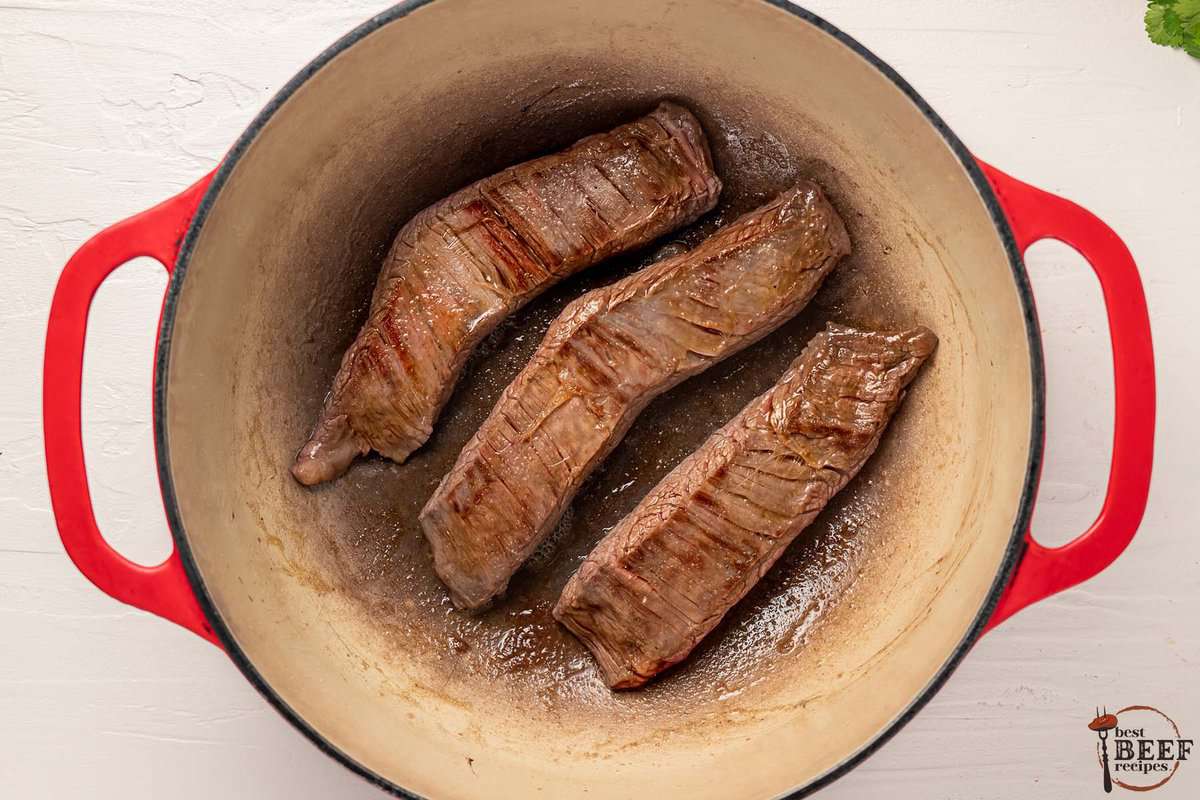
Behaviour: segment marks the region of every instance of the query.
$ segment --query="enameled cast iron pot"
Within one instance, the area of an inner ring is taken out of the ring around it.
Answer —
[[[47,468],[61,540],[81,572],[113,597],[173,620],[220,646],[273,705],[327,753],[389,791],[426,797],[761,798],[812,791],[858,763],[922,707],[981,633],[1026,605],[1084,580],[1111,564],[1133,537],[1146,501],[1152,453],[1154,380],[1147,310],[1135,264],[1115,233],[1086,211],[978,162],[913,89],[861,45],[806,11],[764,0],[607,0],[436,0],[400,4],[347,35],[295,77],[253,122],[215,172],[176,197],[94,236],[66,265],[54,296],[47,338],[44,403]],[[747,209],[800,174],[820,180],[846,218],[856,247],[803,317],[743,355],[682,386],[650,408],[577,504],[558,550],[516,580],[508,599],[479,619],[450,611],[414,523],[416,511],[554,314],[573,295],[643,264],[645,255],[594,268],[517,316],[477,358],[428,446],[404,466],[367,460],[334,485],[307,491],[288,477],[287,465],[310,425],[340,354],[358,328],[384,248],[409,215],[469,181],[639,114],[666,95],[691,105],[708,129],[726,189],[719,215]],[[775,377],[825,319],[893,326],[925,323],[942,342],[872,464],[687,665],[642,692],[614,694],[604,689],[583,650],[548,617],[548,606],[579,558],[669,467]],[[104,543],[91,510],[80,435],[80,371],[89,301],[114,267],[143,254],[159,259],[171,273],[159,334],[154,390],[158,473],[176,552],[157,568],[134,565]],[[1107,305],[1115,364],[1115,439],[1109,491],[1096,524],[1065,547],[1043,548],[1027,534],[1042,449],[1044,394],[1039,332],[1021,252],[1047,236],[1075,246],[1096,269]]]

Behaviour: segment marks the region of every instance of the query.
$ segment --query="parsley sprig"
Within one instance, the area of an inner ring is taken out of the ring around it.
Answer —
[[[1179,48],[1196,58],[1200,58],[1200,0],[1150,0],[1145,16],[1145,25],[1148,36],[1154,43],[1165,46]]]

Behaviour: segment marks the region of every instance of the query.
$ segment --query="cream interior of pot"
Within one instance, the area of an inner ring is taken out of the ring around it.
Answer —
[[[203,225],[181,287],[170,348],[165,411],[170,463],[184,530],[208,592],[243,652],[274,691],[334,747],[397,786],[434,798],[554,797],[768,798],[807,784],[862,748],[920,694],[962,641],[996,577],[1017,516],[1029,454],[1032,379],[1022,304],[997,230],[962,165],[913,102],[863,58],[814,25],[760,0],[677,0],[673,3],[437,0],[368,34],[317,71],[267,122],[232,171]],[[314,419],[340,356],[362,321],[379,264],[393,235],[412,213],[470,181],[644,113],[662,96],[682,100],[702,118],[726,189],[717,212],[674,238],[690,243],[804,175],[822,183],[848,223],[855,248],[804,313],[780,332],[655,401],[573,506],[552,544],[517,576],[506,599],[480,617],[454,611],[434,575],[415,514],[556,314],[570,298],[649,263],[655,247],[593,268],[547,293],[497,331],[472,361],[429,444],[403,466],[368,458],[337,482],[310,491],[295,483],[286,469]],[[549,617],[556,594],[591,546],[685,454],[772,382],[826,320],[893,328],[923,323],[940,336],[940,349],[919,378],[874,460],[686,663],[643,691],[613,694],[603,686],[585,650]]]

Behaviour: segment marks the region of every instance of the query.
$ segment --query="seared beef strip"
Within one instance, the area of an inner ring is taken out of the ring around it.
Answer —
[[[291,472],[302,484],[311,485],[340,477],[356,456],[374,450],[400,463],[425,442],[472,349],[507,316],[560,279],[618,253],[638,247],[691,222],[714,207],[721,189],[701,125],[687,109],[665,101],[652,114],[607,133],[588,137],[560,153],[517,165],[469,186],[417,214],[397,235],[377,282],[367,322],[345,354],[312,435],[297,456]]]
[[[530,362],[507,389],[419,515],[432,549],[436,570],[459,608],[480,608],[504,591],[512,575],[551,531],[587,475],[605,458],[651,399],[769,333],[804,307],[835,264],[851,247],[841,219],[814,183],[802,182],[765,205],[722,228],[692,251],[670,257],[618,282],[589,293],[570,304],[551,326]]]
[[[897,334],[863,331],[831,324],[813,339],[773,388],[755,400],[666,476],[595,548],[566,586],[554,610],[554,615],[591,649],[607,683],[614,688],[636,688],[685,657],[752,588],[789,545],[872,455],[908,384],[936,346],[936,337],[923,327]]]

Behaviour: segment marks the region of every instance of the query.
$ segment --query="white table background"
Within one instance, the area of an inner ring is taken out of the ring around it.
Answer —
[[[266,100],[310,58],[352,26],[386,6],[381,0],[25,0],[0,6],[0,614],[0,798],[376,798],[384,795],[322,755],[270,709],[219,651],[180,628],[112,601],[79,575],[60,548],[49,506],[41,445],[40,378],[44,325],[55,280],[68,255],[95,231],[176,192],[210,169]],[[820,795],[824,798],[1052,798],[1100,796],[1093,739],[1084,728],[1095,705],[1152,704],[1172,714],[1187,736],[1200,737],[1200,635],[1200,519],[1197,515],[1199,350],[1194,324],[1200,287],[1200,62],[1147,42],[1139,0],[986,0],[876,3],[863,0],[808,0],[808,6],[859,39],[905,75],[974,151],[1013,174],[1081,202],[1122,234],[1139,262],[1148,295],[1158,353],[1159,421],[1153,490],[1143,529],[1123,557],[1103,576],[1021,613],[984,639],[925,710],[875,756]],[[123,267],[102,289],[92,316],[85,387],[85,428],[92,485],[102,528],[125,553],[152,564],[170,550],[153,470],[150,424],[150,367],[155,323],[165,279],[158,265],[146,260]],[[1090,523],[1103,497],[1111,429],[1109,351],[1098,285],[1081,260],[1062,245],[1040,243],[1029,256],[1045,334],[1049,377],[1048,457],[1035,523],[1045,542],[1063,542]],[[1200,797],[1200,763],[1188,763],[1160,795]]]

